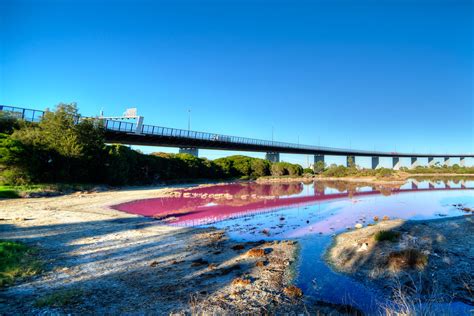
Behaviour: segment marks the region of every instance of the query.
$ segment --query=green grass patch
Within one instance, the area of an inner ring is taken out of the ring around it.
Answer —
[[[20,196],[19,192],[15,189],[7,186],[0,186],[0,198],[16,198],[20,197]]]
[[[400,236],[400,233],[394,231],[388,230],[390,231],[381,231],[377,232],[374,236],[374,239],[377,241],[389,241],[393,242],[397,241]]]
[[[76,288],[72,288],[68,289],[64,289],[56,291],[50,294],[44,296],[36,300],[35,306],[40,307],[63,307],[77,304],[81,302],[84,295],[83,290]]]
[[[59,183],[57,184],[43,184],[21,185],[0,185],[0,198],[18,198],[33,193],[49,192],[52,193],[68,193],[76,191],[85,191],[89,190],[93,188],[98,185],[90,184]]]
[[[41,272],[42,268],[41,262],[36,258],[37,250],[22,243],[11,241],[0,240],[0,288],[12,284],[17,279],[35,275]]]

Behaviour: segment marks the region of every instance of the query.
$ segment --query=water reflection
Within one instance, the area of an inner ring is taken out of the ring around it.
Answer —
[[[214,223],[224,220],[269,212],[288,207],[302,207],[319,202],[346,199],[355,200],[367,196],[388,196],[412,192],[467,190],[474,188],[474,180],[422,180],[412,179],[401,185],[372,185],[360,183],[351,183],[340,181],[321,181],[306,183],[299,182],[285,183],[235,183],[177,190],[162,198],[135,201],[114,206],[118,210],[166,220],[169,225],[190,226],[195,226]]]

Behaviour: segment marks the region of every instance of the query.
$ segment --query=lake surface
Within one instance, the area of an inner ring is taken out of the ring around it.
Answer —
[[[298,265],[297,285],[302,288],[304,293],[316,300],[353,305],[369,313],[376,313],[380,305],[388,303],[384,297],[374,289],[367,287],[345,275],[333,272],[327,265],[322,257],[326,248],[330,245],[334,235],[352,228],[359,223],[365,226],[375,223],[374,217],[384,217],[417,220],[466,215],[455,204],[462,204],[468,207],[474,207],[474,181],[459,180],[453,181],[425,181],[409,180],[400,187],[383,188],[339,182],[281,183],[235,183],[178,190],[168,197],[136,201],[115,206],[118,210],[165,219],[169,225],[207,227],[212,226],[225,230],[232,239],[239,241],[247,241],[293,239],[298,240],[301,247]],[[449,309],[456,314],[468,314],[472,307],[459,303],[449,304]]]

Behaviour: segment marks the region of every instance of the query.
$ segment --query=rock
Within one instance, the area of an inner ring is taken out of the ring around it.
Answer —
[[[363,251],[367,251],[368,249],[368,243],[363,243],[357,251],[359,252]]]
[[[241,250],[245,248],[243,245],[239,244],[237,245],[235,245],[230,248],[232,249],[238,251],[236,250]]]
[[[194,267],[198,266],[207,265],[209,264],[209,262],[201,258],[200,258],[198,259],[197,259],[193,261],[192,260],[191,266]]]
[[[358,223],[357,224],[356,223],[354,227],[357,229],[360,229],[364,226],[362,224]]]

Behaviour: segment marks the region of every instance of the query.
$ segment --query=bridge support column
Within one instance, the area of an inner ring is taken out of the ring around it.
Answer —
[[[428,165],[429,167],[433,167],[435,165],[434,158],[435,157],[428,157]]]
[[[373,156],[371,160],[371,165],[373,170],[374,169],[380,168],[380,164],[379,159],[380,161],[379,157]]]
[[[460,160],[460,165],[461,167],[465,167],[466,165],[466,157],[461,157],[459,158]]]
[[[314,159],[313,170],[316,171],[315,168],[316,168],[316,164],[320,162],[322,162],[324,166],[325,161],[324,156],[325,155],[314,155]]]
[[[416,157],[411,157],[411,167],[410,165],[411,169],[412,169],[416,168],[418,165],[418,158]]]
[[[351,167],[356,166],[355,156],[347,156],[346,159],[346,165],[347,167]]]
[[[198,148],[190,147],[186,147],[188,148],[179,148],[179,153],[183,153],[192,155],[193,156],[198,157]]]
[[[399,170],[401,166],[400,162],[400,158],[398,157],[392,157],[392,168],[395,170]]]
[[[444,165],[446,166],[450,166],[451,162],[450,157],[444,157]]]
[[[265,159],[273,163],[279,162],[280,161],[280,157],[279,153],[273,152],[267,152],[265,156]]]

